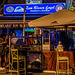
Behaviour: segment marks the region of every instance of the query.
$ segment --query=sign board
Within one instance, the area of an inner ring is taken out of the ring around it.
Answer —
[[[24,4],[12,5],[4,5],[4,14],[23,14],[24,12],[24,5],[25,5],[25,14],[48,14],[56,12],[63,9],[65,7],[65,3],[50,3],[52,4]]]
[[[0,28],[23,28],[23,24],[0,24]]]
[[[42,0],[26,0],[26,4],[41,4],[42,2]]]

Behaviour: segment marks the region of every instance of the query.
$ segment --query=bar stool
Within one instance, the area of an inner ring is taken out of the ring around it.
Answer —
[[[17,72],[17,75],[24,74],[26,75],[26,57],[25,57],[21,55],[19,57],[18,49],[11,49],[11,59],[12,57],[11,66],[11,75],[12,75],[12,72]],[[17,69],[14,70],[14,66],[13,68],[14,62],[18,63],[17,64],[16,67],[17,65]],[[23,61],[24,65],[21,69],[20,66],[21,68],[20,63],[22,63]],[[21,72],[21,73],[20,74],[20,72]],[[23,72],[25,73],[22,73]]]
[[[57,59],[56,68],[56,74],[54,75],[59,75],[59,70],[61,71],[63,70],[59,69],[59,64],[61,62],[66,62],[67,64],[66,68],[67,66],[67,69],[63,71],[67,71],[67,74],[69,75],[69,58],[67,57],[60,57],[59,54],[57,47],[55,50],[57,55]]]

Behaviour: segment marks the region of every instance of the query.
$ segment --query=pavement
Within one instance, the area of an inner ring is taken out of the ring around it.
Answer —
[[[55,71],[49,71],[47,72],[34,72],[36,73],[32,72],[28,72],[28,74],[26,75],[55,75]],[[0,75],[12,75],[10,74],[12,73],[7,72],[8,73],[0,73]],[[67,73],[65,72],[59,72],[59,75],[67,75]],[[75,73],[69,72],[69,75],[75,75]],[[17,75],[17,73],[13,73],[12,74],[13,75]]]
[[[30,73],[27,75],[55,75],[55,73]],[[68,75],[65,73],[59,73],[59,75]],[[9,73],[5,74],[0,74],[1,75],[12,75],[10,74],[12,73]],[[16,73],[11,74],[13,75],[18,75]],[[71,73],[73,74],[68,74],[71,75],[75,75],[75,73]]]
[[[27,75],[55,75],[56,71],[45,70],[42,72],[28,72]],[[9,72],[8,68],[6,73],[2,72],[4,73],[0,73],[0,75],[11,75],[11,72]],[[64,72],[59,72],[59,75],[67,75],[67,73],[63,71]],[[70,69],[69,74],[70,75],[75,75],[75,73],[72,73]],[[12,75],[17,75],[17,73],[12,73]]]

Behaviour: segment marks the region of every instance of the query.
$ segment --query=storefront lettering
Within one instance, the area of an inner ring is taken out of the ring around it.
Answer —
[[[8,27],[10,25],[7,24],[3,27]]]
[[[11,25],[9,23],[8,28],[11,28]]]
[[[24,3],[24,5],[6,5],[4,7],[5,9],[4,10],[4,14],[23,14],[24,12],[24,6],[25,5],[25,6],[26,10],[25,8],[25,14],[34,14],[38,13],[36,14],[44,13],[42,14],[46,13],[44,14],[49,13],[53,13],[58,11],[59,10],[64,8],[65,7],[65,3],[52,3],[54,4],[50,3],[52,4],[26,4],[26,5]],[[11,12],[6,10],[8,7],[13,7],[15,9]],[[57,7],[57,11],[56,9]]]
[[[34,9],[44,9],[44,7],[42,7],[34,6]]]
[[[23,25],[21,24],[18,26],[23,27]]]
[[[4,25],[0,25],[0,28],[17,28],[15,27],[19,28],[22,28],[23,26],[23,24],[2,24]]]
[[[15,26],[18,27],[18,25]]]
[[[16,27],[14,23],[13,27]]]
[[[2,25],[0,25],[0,28],[2,28]]]
[[[55,9],[55,6],[52,7],[46,6],[46,10],[50,10]]]
[[[27,11],[28,10],[32,9],[32,7],[26,6]]]

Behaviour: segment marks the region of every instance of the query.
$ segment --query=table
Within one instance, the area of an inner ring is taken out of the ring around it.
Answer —
[[[57,61],[56,52],[54,51],[43,51],[43,53],[45,57],[45,65],[48,70],[56,70],[56,59]],[[75,51],[62,51],[64,52],[59,52],[60,57],[65,56],[69,57],[69,63],[71,69],[72,67],[72,71],[75,72],[75,59],[74,61],[75,55]],[[58,68],[65,69],[66,69],[66,63],[60,63],[60,67]]]

